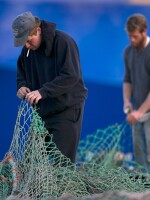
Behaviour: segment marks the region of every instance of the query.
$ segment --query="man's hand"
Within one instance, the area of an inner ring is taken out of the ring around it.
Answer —
[[[144,113],[141,113],[141,112],[137,110],[138,111],[133,111],[128,114],[126,120],[129,124],[133,125],[134,124],[143,117]]]
[[[124,104],[124,108],[122,109],[124,109],[124,113],[127,114],[130,112],[132,112],[133,109],[132,106],[131,102],[127,102]]]
[[[37,104],[40,99],[42,99],[42,97],[38,90],[37,90],[27,93],[25,97],[27,101],[31,104],[33,104],[33,103]]]
[[[29,94],[30,90],[30,89],[26,87],[22,87],[17,91],[17,95],[20,99],[24,99],[28,92]]]

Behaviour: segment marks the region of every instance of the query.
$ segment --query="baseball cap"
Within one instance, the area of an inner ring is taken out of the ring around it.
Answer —
[[[14,20],[12,24],[13,33],[14,37],[14,46],[16,47],[25,45],[26,42],[29,35],[30,31],[34,28],[35,18],[32,14],[31,12],[25,12],[17,16]]]

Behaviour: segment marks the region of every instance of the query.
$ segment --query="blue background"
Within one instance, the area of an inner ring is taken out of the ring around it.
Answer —
[[[0,58],[0,138],[0,159],[2,159],[9,148],[12,139],[18,108],[20,101],[16,96],[16,64],[17,58],[20,52],[21,48],[14,48],[13,43],[13,38],[11,29],[11,25],[14,18],[21,13],[27,11],[31,11],[34,15],[38,16],[42,19],[48,20],[57,23],[57,28],[70,34],[76,41],[79,47],[83,74],[86,86],[89,90],[89,94],[86,102],[83,122],[82,135],[82,139],[88,134],[94,133],[98,129],[104,129],[110,125],[124,122],[125,118],[122,109],[123,105],[122,96],[122,84],[124,67],[123,64],[123,51],[125,47],[129,42],[124,28],[127,17],[131,14],[136,13],[141,13],[145,15],[150,22],[150,7],[147,5],[138,5],[127,3],[127,1],[111,1],[107,0],[103,1],[77,1],[46,1],[42,0],[10,1],[5,1],[0,1],[0,37],[1,41]]]

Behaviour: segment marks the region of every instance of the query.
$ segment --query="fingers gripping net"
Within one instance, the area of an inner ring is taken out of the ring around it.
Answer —
[[[83,196],[110,190],[145,191],[145,182],[149,182],[149,179],[142,181],[142,177],[139,173],[136,179],[134,177],[121,167],[117,168],[116,164],[114,161],[114,156],[120,145],[119,143],[121,138],[125,132],[126,125],[114,125],[109,127],[104,130],[99,130],[94,134],[87,136],[86,140],[82,141],[81,142],[78,149],[77,159],[78,163],[77,165],[72,164],[69,159],[62,155],[52,140],[52,135],[49,135],[41,119],[36,111],[36,108],[31,107],[26,101],[22,101],[19,108],[11,144],[8,152],[5,156],[2,162],[0,162],[0,200],[49,200],[53,198],[58,199],[63,193],[69,193],[80,199]],[[49,142],[45,142],[45,137],[49,137]]]

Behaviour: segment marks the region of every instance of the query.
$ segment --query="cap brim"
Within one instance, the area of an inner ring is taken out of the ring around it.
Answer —
[[[24,36],[17,38],[18,37],[14,37],[14,46],[17,47],[25,45],[25,44],[27,41],[28,37],[28,33],[27,32]]]

